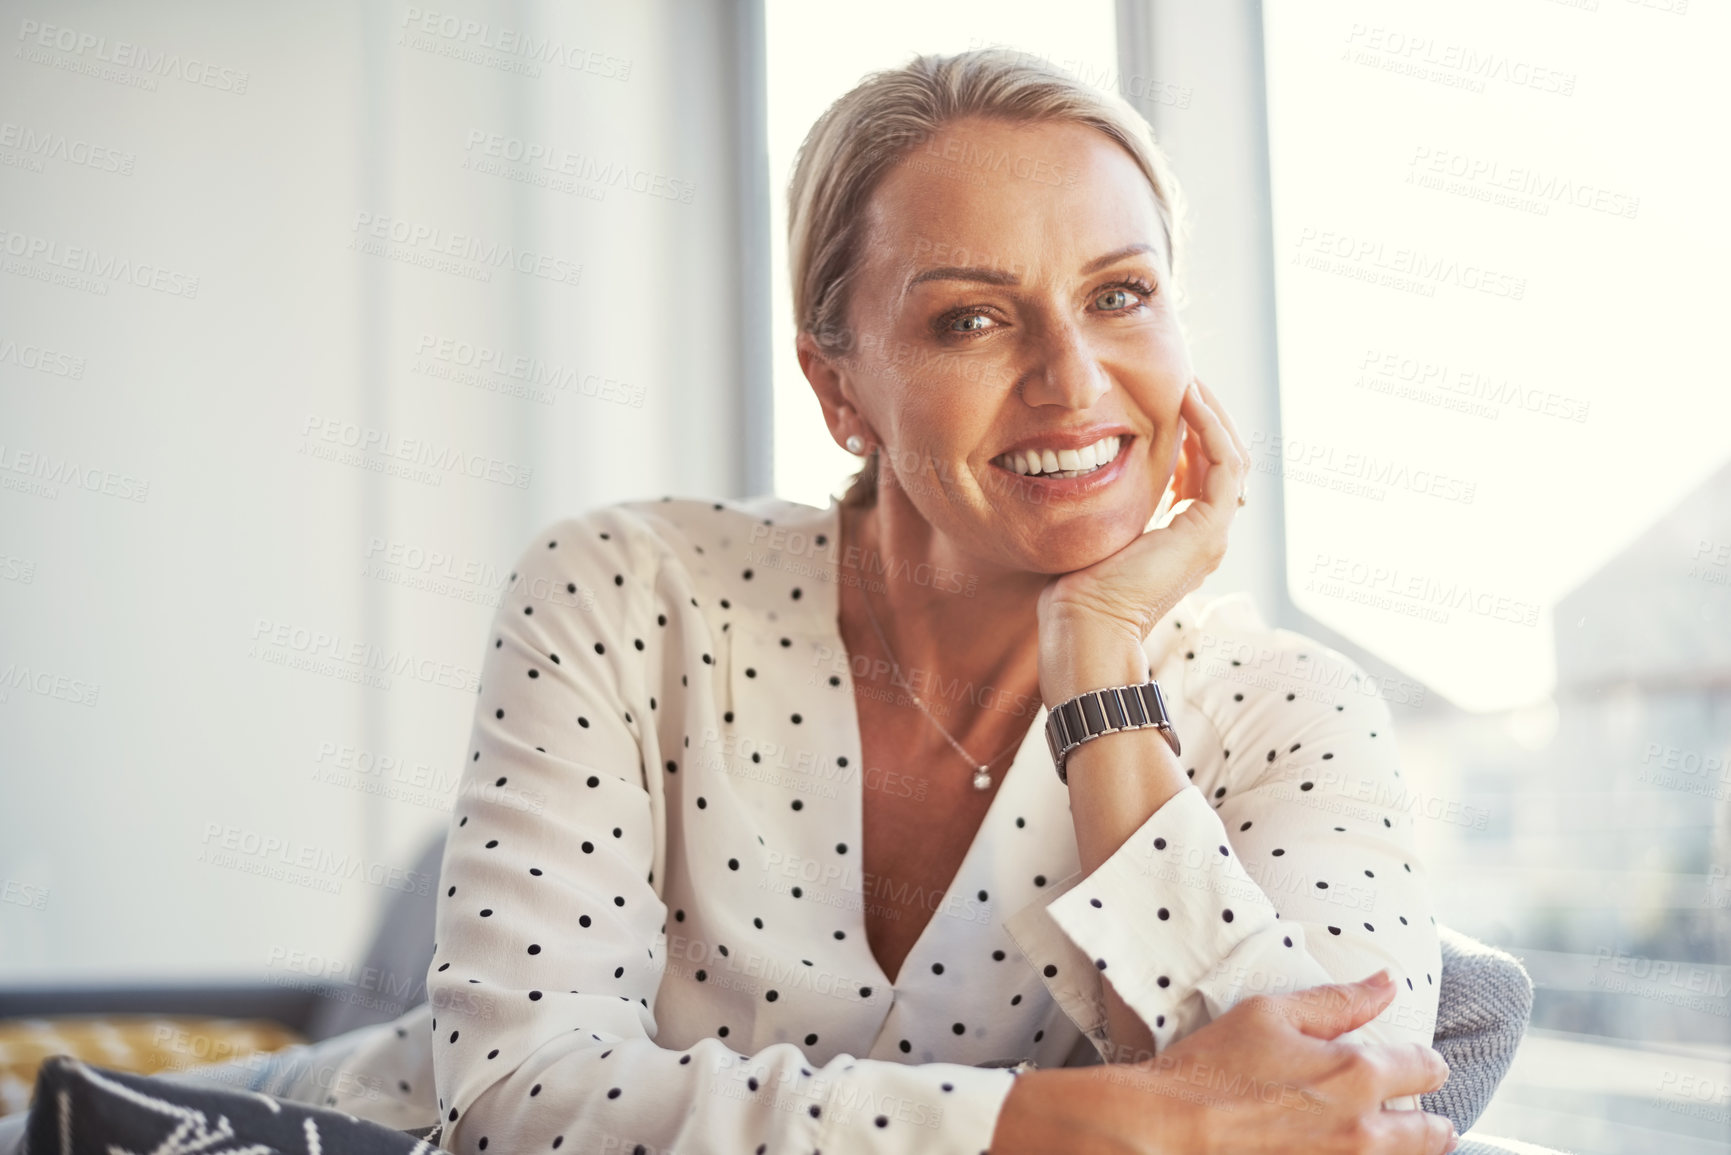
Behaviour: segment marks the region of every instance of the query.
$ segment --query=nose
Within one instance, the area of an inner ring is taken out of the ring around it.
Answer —
[[[1025,371],[1018,384],[1024,401],[1032,406],[1055,405],[1077,409],[1089,408],[1112,387],[1112,382],[1090,346],[1082,329],[1074,320],[1064,318],[1041,326],[1029,339],[1033,362]]]

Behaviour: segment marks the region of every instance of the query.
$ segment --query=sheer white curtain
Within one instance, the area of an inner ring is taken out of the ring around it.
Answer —
[[[298,982],[313,959],[336,974],[358,961],[374,910],[394,889],[431,884],[407,874],[428,835],[446,824],[465,751],[486,627],[517,550],[557,515],[632,496],[741,494],[768,475],[747,461],[748,362],[763,351],[746,303],[763,271],[749,223],[761,214],[761,145],[740,129],[749,5],[555,4],[209,6],[181,0],[133,10],[88,2],[11,8],[0,85],[0,829],[0,984],[166,979]]]

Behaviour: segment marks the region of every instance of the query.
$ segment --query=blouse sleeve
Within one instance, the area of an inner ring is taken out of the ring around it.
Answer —
[[[709,631],[700,611],[670,596],[663,548],[641,519],[616,507],[556,524],[523,551],[488,636],[473,731],[443,862],[428,987],[433,1017],[433,1061],[444,1147],[460,1155],[567,1151],[796,1152],[985,1151],[1013,1074],[958,1064],[905,1065],[843,1054],[814,1067],[794,1043],[778,1043],[745,1055],[710,1036],[681,1051],[657,1046],[654,1004],[665,964],[659,948],[667,911],[654,882],[666,859],[662,774],[645,772],[645,756],[660,757],[651,714],[680,708],[675,698],[687,673],[678,654]]]
[[[1006,920],[1006,928],[1070,1018],[1110,1060],[1102,982],[1109,981],[1163,1049],[1251,995],[1286,993],[1332,982],[1357,981],[1387,966],[1398,990],[1394,1001],[1377,1019],[1345,1037],[1362,1042],[1433,1041],[1440,970],[1439,940],[1421,866],[1413,852],[1413,795],[1401,780],[1388,703],[1365,689],[1362,671],[1347,657],[1289,631],[1260,630],[1251,609],[1236,606],[1190,623],[1162,671],[1162,681],[1178,682],[1183,702],[1179,734],[1193,782],[1159,809],[1092,873],[1071,875]]]

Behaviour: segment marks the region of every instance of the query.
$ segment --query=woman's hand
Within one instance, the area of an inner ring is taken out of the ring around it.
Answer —
[[[1193,380],[1181,403],[1180,416],[1185,428],[1180,466],[1174,476],[1176,501],[1192,501],[1165,528],[1146,531],[1115,553],[1087,567],[1055,577],[1042,592],[1038,603],[1041,693],[1048,707],[1085,690],[1146,678],[1145,661],[1139,678],[1133,668],[1140,660],[1142,642],[1160,619],[1221,563],[1250,461],[1250,454],[1218,399],[1198,380]]]
[[[1251,997],[1151,1060],[1084,1068],[1037,1071],[1021,1076],[1000,1113],[991,1148],[994,1155],[1040,1150],[1171,1153],[1189,1155],[1304,1152],[1308,1155],[1444,1155],[1459,1142],[1447,1118],[1420,1111],[1384,1111],[1384,1100],[1434,1091],[1446,1082],[1449,1067],[1433,1049],[1417,1045],[1360,1045],[1336,1039],[1371,1020],[1391,1002],[1395,988],[1385,973],[1357,983],[1320,986],[1290,995]]]

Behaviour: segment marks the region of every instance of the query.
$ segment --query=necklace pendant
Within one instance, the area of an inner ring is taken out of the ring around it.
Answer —
[[[983,791],[990,789],[992,780],[986,766],[978,766],[973,777],[973,785],[976,790]]]

